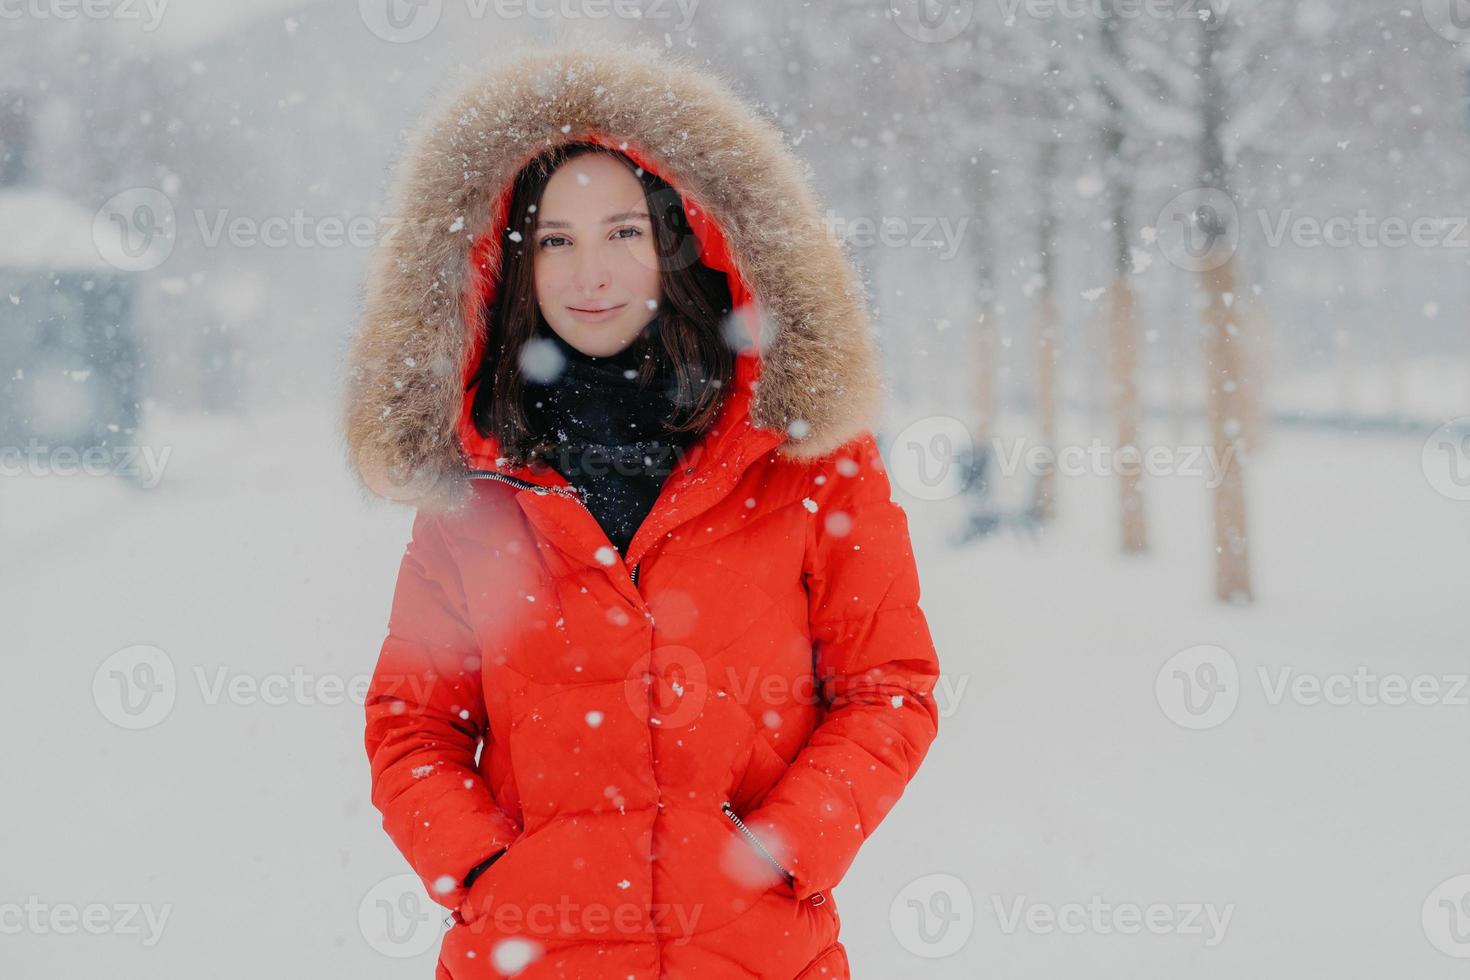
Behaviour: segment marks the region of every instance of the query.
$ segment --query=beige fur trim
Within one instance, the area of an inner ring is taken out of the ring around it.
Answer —
[[[345,449],[358,478],[373,494],[414,503],[461,499],[465,465],[456,434],[468,350],[461,304],[473,236],[488,222],[494,199],[525,159],[546,147],[598,132],[639,146],[661,175],[702,202],[724,230],[731,253],[763,308],[763,375],[750,408],[756,426],[792,433],[778,451],[792,459],[811,459],[827,454],[874,425],[883,395],[863,289],[842,249],[828,235],[805,170],[777,129],[706,69],[687,66],[654,48],[581,44],[526,56],[498,65],[448,100],[413,138],[399,172],[393,204],[394,232],[378,246],[364,293],[364,315],[350,354],[344,421]]]

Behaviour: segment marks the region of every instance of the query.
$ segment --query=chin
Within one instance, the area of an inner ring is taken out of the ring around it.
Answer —
[[[612,323],[594,325],[573,324],[567,336],[568,342],[586,355],[596,357],[605,357],[621,352],[635,341],[641,329]]]

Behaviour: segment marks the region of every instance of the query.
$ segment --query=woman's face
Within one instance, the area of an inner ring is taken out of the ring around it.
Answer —
[[[566,162],[549,178],[536,213],[533,249],[534,286],[541,313],[554,333],[587,356],[611,356],[627,348],[654,316],[661,300],[658,260],[643,187],[627,166],[603,154],[593,153]]]

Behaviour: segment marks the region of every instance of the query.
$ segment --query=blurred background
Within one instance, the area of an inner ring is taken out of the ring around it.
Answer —
[[[361,738],[362,690],[374,665],[411,513],[363,498],[347,473],[336,426],[344,363],[402,134],[467,71],[535,45],[586,35],[653,44],[718,71],[788,135],[866,283],[890,386],[879,441],[911,529],[944,674],[940,737],[918,778],[836,892],[856,977],[1463,977],[1470,966],[1470,602],[1470,4],[1463,0],[835,0],[822,4],[749,0],[0,0],[0,656],[10,693],[0,714],[0,972],[7,977],[431,976],[442,920],[377,824]]]

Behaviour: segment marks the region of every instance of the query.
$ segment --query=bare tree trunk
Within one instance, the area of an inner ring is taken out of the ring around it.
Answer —
[[[1218,480],[1213,496],[1217,599],[1242,605],[1252,601],[1244,473],[1247,441],[1243,428],[1245,391],[1243,385],[1246,362],[1240,339],[1242,335],[1232,307],[1237,288],[1233,254],[1207,262],[1202,279],[1207,296],[1205,358],[1210,439],[1220,470],[1212,475]],[[1216,30],[1204,29],[1200,63],[1202,120],[1200,150],[1204,172],[1212,186],[1229,196],[1230,184],[1223,130],[1230,95],[1216,60],[1226,31],[1223,25]],[[1218,223],[1236,220],[1233,216],[1200,214],[1210,224],[1203,229],[1214,244],[1226,240],[1229,229]]]
[[[1139,432],[1138,337],[1135,297],[1127,278],[1131,269],[1130,240],[1131,176],[1123,161],[1124,132],[1115,123],[1102,132],[1105,158],[1110,170],[1113,242],[1113,277],[1109,318],[1109,349],[1111,353],[1111,400],[1116,428],[1115,450],[1121,459],[1127,454],[1132,465],[1119,467],[1119,496],[1122,551],[1129,554],[1143,553],[1148,549],[1141,468],[1142,461]],[[1115,28],[1109,27],[1104,36],[1111,42],[1116,43]]]
[[[1246,504],[1243,473],[1246,439],[1243,430],[1242,349],[1238,341],[1239,331],[1232,311],[1223,298],[1235,290],[1233,260],[1204,273],[1209,300],[1205,355],[1209,401],[1208,414],[1210,441],[1222,470],[1213,474],[1218,483],[1214,491],[1214,537],[1216,556],[1216,598],[1233,603],[1245,603],[1251,600]]]
[[[1055,293],[1055,242],[1058,220],[1053,190],[1057,166],[1058,147],[1055,140],[1046,140],[1040,148],[1037,179],[1039,199],[1038,240],[1039,288],[1036,328],[1037,377],[1036,392],[1040,441],[1052,460],[1057,450],[1057,411],[1056,372],[1059,317]],[[1056,466],[1046,465],[1039,477],[1032,509],[1041,521],[1049,523],[1056,515]]]
[[[1126,278],[1118,274],[1113,285],[1110,315],[1110,345],[1113,369],[1112,387],[1113,405],[1117,429],[1117,452],[1131,451],[1131,466],[1119,466],[1120,492],[1121,542],[1124,553],[1144,553],[1148,549],[1141,470],[1141,448],[1139,444],[1139,398],[1137,372],[1137,335],[1134,294]]]
[[[1050,453],[1055,453],[1057,446],[1057,411],[1056,376],[1058,311],[1055,298],[1048,289],[1042,295],[1038,304],[1036,325],[1038,368],[1036,388],[1040,442]],[[1039,476],[1033,508],[1039,519],[1050,522],[1056,515],[1056,467],[1048,464]]]
[[[1268,306],[1261,296],[1271,295],[1266,285],[1266,270],[1258,257],[1252,264],[1252,282],[1242,289],[1236,301],[1238,323],[1243,323],[1244,337],[1248,339],[1246,350],[1247,366],[1242,382],[1244,420],[1243,427],[1247,443],[1257,455],[1266,446],[1268,434],[1266,412],[1272,367],[1283,360],[1277,346],[1280,339]]]
[[[1186,289],[1176,280],[1169,285],[1168,298],[1171,320],[1168,383],[1168,406],[1170,437],[1173,446],[1184,446],[1189,438],[1188,417],[1191,411],[1187,403],[1193,386],[1188,380],[1186,368],[1192,361],[1195,336],[1199,322],[1195,291],[1191,282]]]

